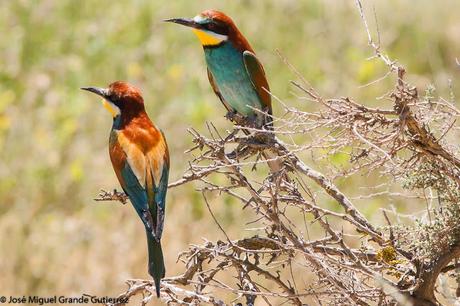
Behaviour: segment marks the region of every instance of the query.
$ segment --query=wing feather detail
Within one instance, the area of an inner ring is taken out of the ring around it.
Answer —
[[[117,151],[122,151],[125,159],[125,165],[119,176],[120,182],[135,206],[136,210],[147,228],[151,231],[156,240],[159,241],[162,235],[165,212],[165,201],[168,182],[169,170],[169,154],[166,142],[163,133],[157,131],[152,128],[151,139],[146,138],[146,131],[137,133],[142,135],[142,143],[132,141],[123,131],[116,132],[117,144],[111,147],[118,147]],[[111,149],[111,157],[115,150]],[[145,145],[146,141],[152,145]],[[115,169],[114,158],[112,160]],[[115,158],[115,161],[120,158]]]
[[[246,70],[255,89],[258,95],[265,107],[264,111],[268,111],[269,114],[272,114],[271,99],[269,92],[269,86],[266,77],[264,69],[262,65],[253,52],[247,50],[243,52],[243,59],[245,66]]]
[[[124,152],[126,156],[126,160],[141,186],[145,188],[146,176],[146,159],[144,154],[141,148],[136,144],[130,141],[122,132],[118,132],[118,140],[119,144]]]

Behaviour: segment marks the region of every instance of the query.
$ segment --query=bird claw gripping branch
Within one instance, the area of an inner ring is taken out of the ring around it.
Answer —
[[[127,203],[128,197],[124,192],[120,192],[115,189],[111,192],[101,189],[99,195],[98,193],[98,197],[94,198],[94,200],[99,202],[102,201],[117,201],[122,203],[123,205]]]

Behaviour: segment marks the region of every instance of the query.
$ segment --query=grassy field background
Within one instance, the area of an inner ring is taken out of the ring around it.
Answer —
[[[232,1],[158,1],[146,0],[126,1],[17,0],[0,2],[0,194],[0,286],[2,295],[79,295],[83,293],[113,296],[125,289],[124,280],[128,278],[147,278],[145,238],[141,224],[130,205],[93,202],[100,188],[111,189],[119,186],[109,160],[107,147],[111,118],[95,97],[79,90],[84,85],[104,86],[115,80],[125,80],[141,87],[151,119],[165,131],[171,154],[171,181],[178,179],[186,168],[189,157],[182,152],[192,145],[186,129],[190,126],[205,131],[205,121],[212,120],[221,130],[232,126],[223,118],[224,110],[208,84],[202,50],[196,38],[185,28],[161,22],[167,17],[192,17],[207,7],[220,9],[231,16],[252,44],[265,67],[273,93],[286,103],[304,109],[314,109],[314,105],[296,98],[288,81],[295,77],[275,53],[276,48],[325,96],[350,96],[368,105],[380,105],[388,102],[374,99],[391,89],[393,80],[388,79],[363,89],[359,87],[384,75],[387,69],[379,62],[366,59],[372,54],[367,45],[367,38],[353,1],[324,0]],[[375,30],[372,5],[377,15],[382,45],[392,58],[398,59],[408,70],[408,79],[422,91],[433,84],[442,95],[459,94],[458,78],[460,69],[454,61],[460,54],[460,2],[455,0],[433,1],[388,0],[365,2],[371,26]],[[203,237],[210,239],[221,238],[194,185],[186,185],[169,191],[164,240],[168,276],[180,273],[182,265],[176,263],[177,254],[191,243],[201,243]],[[212,200],[213,208],[232,238],[247,235],[242,229],[250,218],[235,201],[224,196]],[[392,204],[402,211],[420,210],[403,201],[388,202],[384,197],[360,202],[360,207],[368,217],[380,223],[378,208]],[[342,188],[350,195],[359,194],[358,185],[371,184],[378,179],[357,177]],[[275,103],[273,112],[278,115],[282,108]]]

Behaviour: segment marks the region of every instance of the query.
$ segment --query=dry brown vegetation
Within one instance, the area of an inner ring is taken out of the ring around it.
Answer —
[[[138,305],[143,298],[150,305],[164,304],[158,299],[150,297],[144,228],[131,206],[92,201],[99,189],[119,188],[106,150],[111,118],[97,102],[81,92],[80,86],[104,86],[117,79],[131,82],[142,89],[149,115],[165,133],[171,150],[171,181],[180,182],[189,160],[195,173],[208,168],[213,173],[169,190],[164,241],[168,279],[163,283],[163,301],[182,300],[190,304],[208,300],[246,304],[249,297],[258,305],[291,303],[283,286],[254,270],[239,274],[239,267],[248,260],[294,289],[296,297],[308,305],[333,304],[347,298],[350,287],[367,303],[383,290],[386,302],[401,298],[411,299],[414,292],[433,292],[438,303],[445,305],[456,304],[459,272],[455,260],[443,265],[449,259],[457,220],[456,162],[444,159],[459,156],[458,114],[460,41],[460,1],[405,0],[363,1],[374,47],[368,48],[367,33],[354,1],[320,0],[293,0],[177,1],[43,0],[39,1],[0,1],[0,182],[0,287],[2,295],[74,296],[83,294],[114,297],[126,290],[125,280],[130,280],[130,305]],[[251,43],[265,67],[272,92],[277,140],[291,152],[285,163],[290,182],[277,188],[257,150],[266,147],[239,132],[221,143],[232,131],[233,124],[224,118],[224,110],[208,84],[202,51],[193,34],[162,24],[163,18],[189,17],[212,7],[230,14]],[[383,246],[357,226],[363,227],[318,183],[291,167],[295,159],[321,174],[342,193],[360,215],[384,240]],[[300,248],[287,239],[276,245],[269,239],[288,238],[266,216],[264,202],[281,211],[280,222],[305,243],[306,252],[328,266],[330,275],[344,281],[344,290],[327,281]],[[236,188],[226,160],[212,150],[224,147],[227,155],[246,142],[250,149],[232,162],[256,191],[261,190],[261,198],[245,207],[241,200],[253,197],[245,186]],[[360,268],[350,254],[331,253],[344,247],[323,228],[324,220],[364,264],[394,286],[384,287]],[[401,109],[395,110],[397,94],[401,92],[413,119],[400,118]],[[185,155],[194,137],[185,132],[191,125],[205,145]],[[435,291],[425,279],[435,280],[437,271],[422,268],[444,266],[437,277]],[[406,68],[402,87],[398,85],[397,67]],[[194,251],[207,258],[200,266]],[[390,58],[375,57],[375,48]],[[408,261],[400,251],[416,255]],[[208,166],[221,165],[218,173]],[[216,187],[231,186],[227,192]],[[362,253],[370,255],[365,260],[359,257]],[[291,70],[284,57],[296,68]],[[229,238],[218,228],[216,219]],[[216,270],[213,280],[206,279]],[[296,188],[301,198],[291,192]]]
[[[237,125],[234,130],[222,133],[209,122],[206,135],[191,129],[194,146],[189,151],[194,156],[184,177],[170,186],[174,187],[193,181],[197,182],[205,204],[223,239],[192,246],[177,257],[185,266],[182,274],[164,279],[162,286],[162,301],[190,305],[205,304],[224,305],[230,292],[236,300],[251,306],[258,300],[269,305],[289,304],[300,305],[310,302],[320,305],[436,305],[453,302],[460,297],[460,283],[458,258],[460,254],[460,162],[457,149],[447,139],[458,134],[456,121],[460,111],[455,107],[453,99],[435,98],[430,90],[423,95],[405,79],[406,70],[384,53],[370,31],[360,0],[356,3],[375,58],[384,62],[389,69],[385,77],[395,78],[395,87],[380,99],[386,102],[387,108],[371,108],[348,97],[324,98],[280,55],[300,80],[291,82],[299,93],[299,98],[314,102],[317,109],[310,113],[284,104],[284,115],[273,119],[276,127],[273,132],[251,129],[251,136],[241,132],[244,128]],[[245,226],[256,233],[235,239],[230,237],[215,215],[206,196],[210,194],[225,194],[238,200],[242,209],[252,211],[255,219]],[[355,200],[371,198],[376,196],[413,198],[424,205],[427,219],[412,218],[410,222],[399,222],[405,216],[388,207],[382,207],[381,213],[386,221],[386,225],[376,225],[358,209]],[[340,177],[343,181],[356,174],[383,178],[387,190],[348,198],[334,181]],[[317,171],[303,162],[299,155],[309,151],[322,153],[317,162],[340,152],[348,156],[350,163],[347,168],[334,168],[327,175]],[[153,283],[145,280],[130,280],[128,291],[120,296],[129,297],[143,293],[143,304],[153,298]],[[255,174],[267,161],[260,152],[271,152],[270,156],[283,161],[284,169],[277,173],[269,173],[263,178]],[[306,135],[312,140],[305,144],[296,142],[296,135]],[[332,199],[341,209],[331,209],[325,204]],[[389,186],[399,186],[400,193],[390,192]],[[229,274],[234,281],[228,284]]]

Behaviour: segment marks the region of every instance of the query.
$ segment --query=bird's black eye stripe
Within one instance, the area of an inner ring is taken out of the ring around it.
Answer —
[[[120,97],[112,93],[108,96],[107,95],[107,100],[114,104],[115,105],[119,107],[120,107]]]
[[[214,21],[213,21],[204,25],[204,28],[210,31],[215,33],[224,35],[228,35],[228,27],[225,25],[221,23]]]

